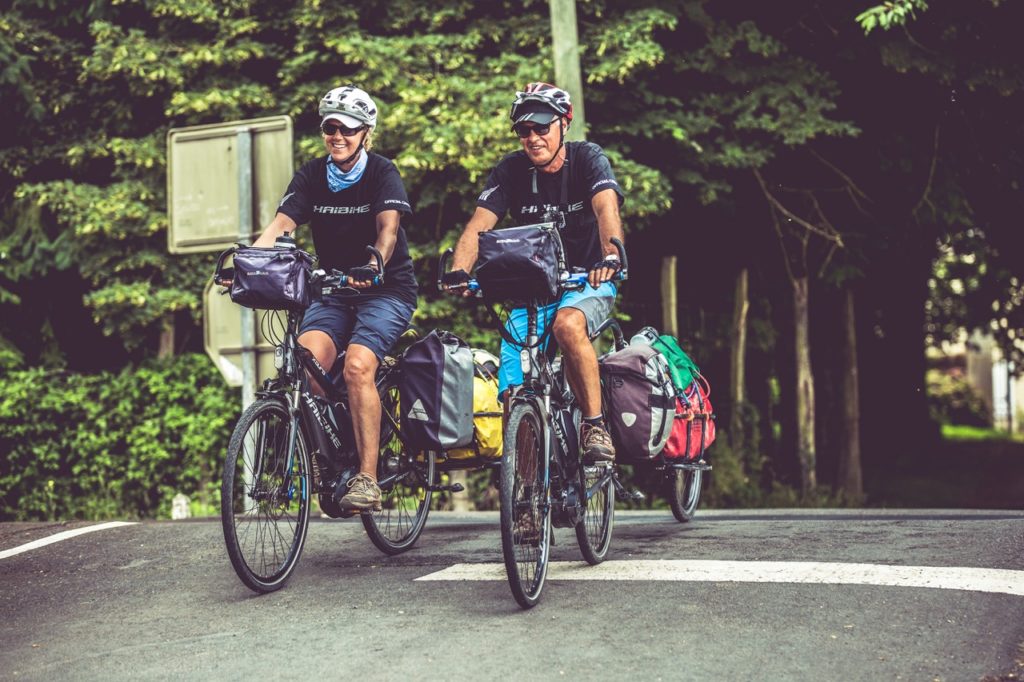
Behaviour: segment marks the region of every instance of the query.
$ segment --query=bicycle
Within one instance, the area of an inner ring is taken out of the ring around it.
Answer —
[[[340,380],[344,357],[342,351],[329,374],[297,340],[302,312],[288,311],[284,328],[279,330],[280,316],[263,315],[264,335],[274,341],[277,377],[266,381],[237,423],[229,443],[222,484],[221,516],[226,545],[232,566],[244,585],[261,594],[281,588],[292,574],[300,558],[308,530],[311,496],[317,495],[321,511],[331,517],[343,516],[334,496],[360,469],[344,381]],[[388,555],[398,554],[412,547],[423,530],[434,491],[448,489],[435,483],[435,453],[407,449],[398,422],[398,361],[389,355],[381,363],[374,380],[382,403],[378,483],[382,493],[382,510],[359,514],[366,533],[375,546]],[[308,280],[316,299],[347,288],[345,272],[315,270]],[[368,246],[378,263],[378,272],[384,271],[381,254]],[[319,385],[326,398],[310,391],[311,379]]]
[[[500,520],[503,557],[512,594],[523,609],[538,603],[545,583],[554,527],[573,527],[582,555],[590,565],[604,561],[611,543],[616,492],[631,496],[619,483],[613,463],[583,465],[578,437],[582,413],[573,396],[554,344],[549,344],[547,352],[541,350],[544,340],[538,332],[538,309],[544,302],[530,299],[527,303],[527,330],[521,353],[524,375],[523,384],[510,389],[500,480]],[[587,286],[587,272],[567,271],[555,221],[530,225],[553,234],[558,249],[559,294]],[[626,347],[621,330],[614,318],[602,323],[591,336],[591,341],[610,328],[617,348]],[[629,267],[621,241],[614,239],[623,266],[615,279],[626,280]],[[441,276],[453,251],[449,248],[441,257],[438,268],[438,289],[442,289]],[[465,287],[481,296],[479,282],[471,277]]]

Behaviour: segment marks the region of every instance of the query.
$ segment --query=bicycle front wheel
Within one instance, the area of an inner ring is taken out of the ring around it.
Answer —
[[[701,494],[703,475],[703,470],[672,469],[668,477],[668,496],[671,509],[676,519],[681,522],[688,522],[695,514]]]
[[[381,447],[378,460],[378,480],[381,486],[382,508],[379,512],[365,512],[360,516],[367,534],[376,547],[386,554],[394,555],[404,552],[413,546],[422,532],[429,512],[435,481],[435,456],[433,452],[409,453],[401,440],[395,426],[399,421],[399,405],[397,384],[389,384],[382,391],[382,410]]]
[[[524,608],[531,608],[539,600],[547,574],[551,534],[551,509],[545,477],[545,464],[544,431],[539,410],[531,403],[517,403],[511,410],[505,434],[500,487],[500,519],[503,556],[510,587],[516,601]]]
[[[581,479],[585,507],[583,517],[575,527],[578,544],[584,558],[591,566],[600,563],[606,558],[611,541],[614,516],[615,493],[611,464],[601,466],[582,466]]]
[[[243,413],[230,439],[222,483],[221,504],[222,525],[228,554],[232,565],[242,582],[252,590],[263,593],[277,590],[285,584],[297,564],[305,541],[309,518],[310,464],[309,451],[301,428],[296,435],[294,447],[289,448],[289,434],[292,418],[285,404],[275,399],[263,399],[255,402]]]

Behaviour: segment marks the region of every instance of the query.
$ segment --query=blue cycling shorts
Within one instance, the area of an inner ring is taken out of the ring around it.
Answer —
[[[617,291],[616,285],[610,282],[605,282],[595,289],[587,285],[584,290],[567,292],[556,302],[538,308],[538,334],[542,336],[548,324],[553,321],[558,310],[565,308],[576,308],[584,314],[587,323],[588,333],[592,334],[610,316]],[[503,339],[501,344],[499,378],[499,395],[503,396],[507,387],[522,384],[523,376],[520,360],[521,346],[510,344]],[[526,341],[527,308],[512,309],[506,324],[506,329],[513,339]]]
[[[408,326],[415,308],[408,303],[394,297],[378,296],[361,298],[353,297],[331,297],[315,302],[307,309],[300,328],[300,334],[312,330],[322,331],[330,336],[338,354],[353,343],[368,347],[381,361]]]

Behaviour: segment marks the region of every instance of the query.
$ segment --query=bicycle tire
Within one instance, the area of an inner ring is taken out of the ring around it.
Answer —
[[[581,495],[583,499],[584,509],[583,517],[575,528],[578,545],[585,560],[592,565],[600,564],[606,557],[610,546],[614,521],[615,489],[611,476],[599,487],[592,490],[606,474],[608,466],[581,466]]]
[[[510,588],[515,599],[522,608],[531,608],[539,601],[545,582],[550,551],[551,531],[551,507],[548,490],[545,484],[545,470],[542,420],[538,408],[531,402],[521,402],[514,405],[510,413],[504,439],[500,492],[500,521],[503,556]]]
[[[435,481],[435,454],[429,451],[418,453],[408,453],[390,421],[382,414],[381,436],[377,470],[378,480],[383,481],[396,474],[401,477],[394,484],[382,486],[382,510],[374,512],[365,512],[360,515],[365,531],[373,544],[381,551],[389,555],[397,555],[411,548],[420,537],[429,513]],[[387,410],[397,424],[399,418],[398,384],[391,380],[381,390],[382,410]]]
[[[241,416],[230,439],[222,480],[221,503],[222,524],[228,556],[237,575],[246,586],[258,593],[272,592],[284,586],[298,563],[305,541],[309,522],[311,478],[310,457],[306,439],[301,429],[297,432],[293,458],[288,454],[288,432],[292,418],[286,405],[281,400],[269,398],[256,401]]]
[[[678,521],[684,523],[689,522],[695,514],[700,500],[703,477],[703,470],[670,469],[672,473],[667,477],[669,502],[673,514]]]

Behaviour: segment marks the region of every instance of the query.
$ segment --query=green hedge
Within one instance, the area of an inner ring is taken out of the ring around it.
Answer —
[[[181,491],[204,507],[216,504],[223,458],[232,428],[241,410],[238,389],[229,389],[209,360],[203,355],[185,355],[166,362],[153,362],[117,373],[85,375],[35,369],[5,373],[0,378],[0,492],[3,496],[0,520],[137,518],[169,517],[171,497]]]

